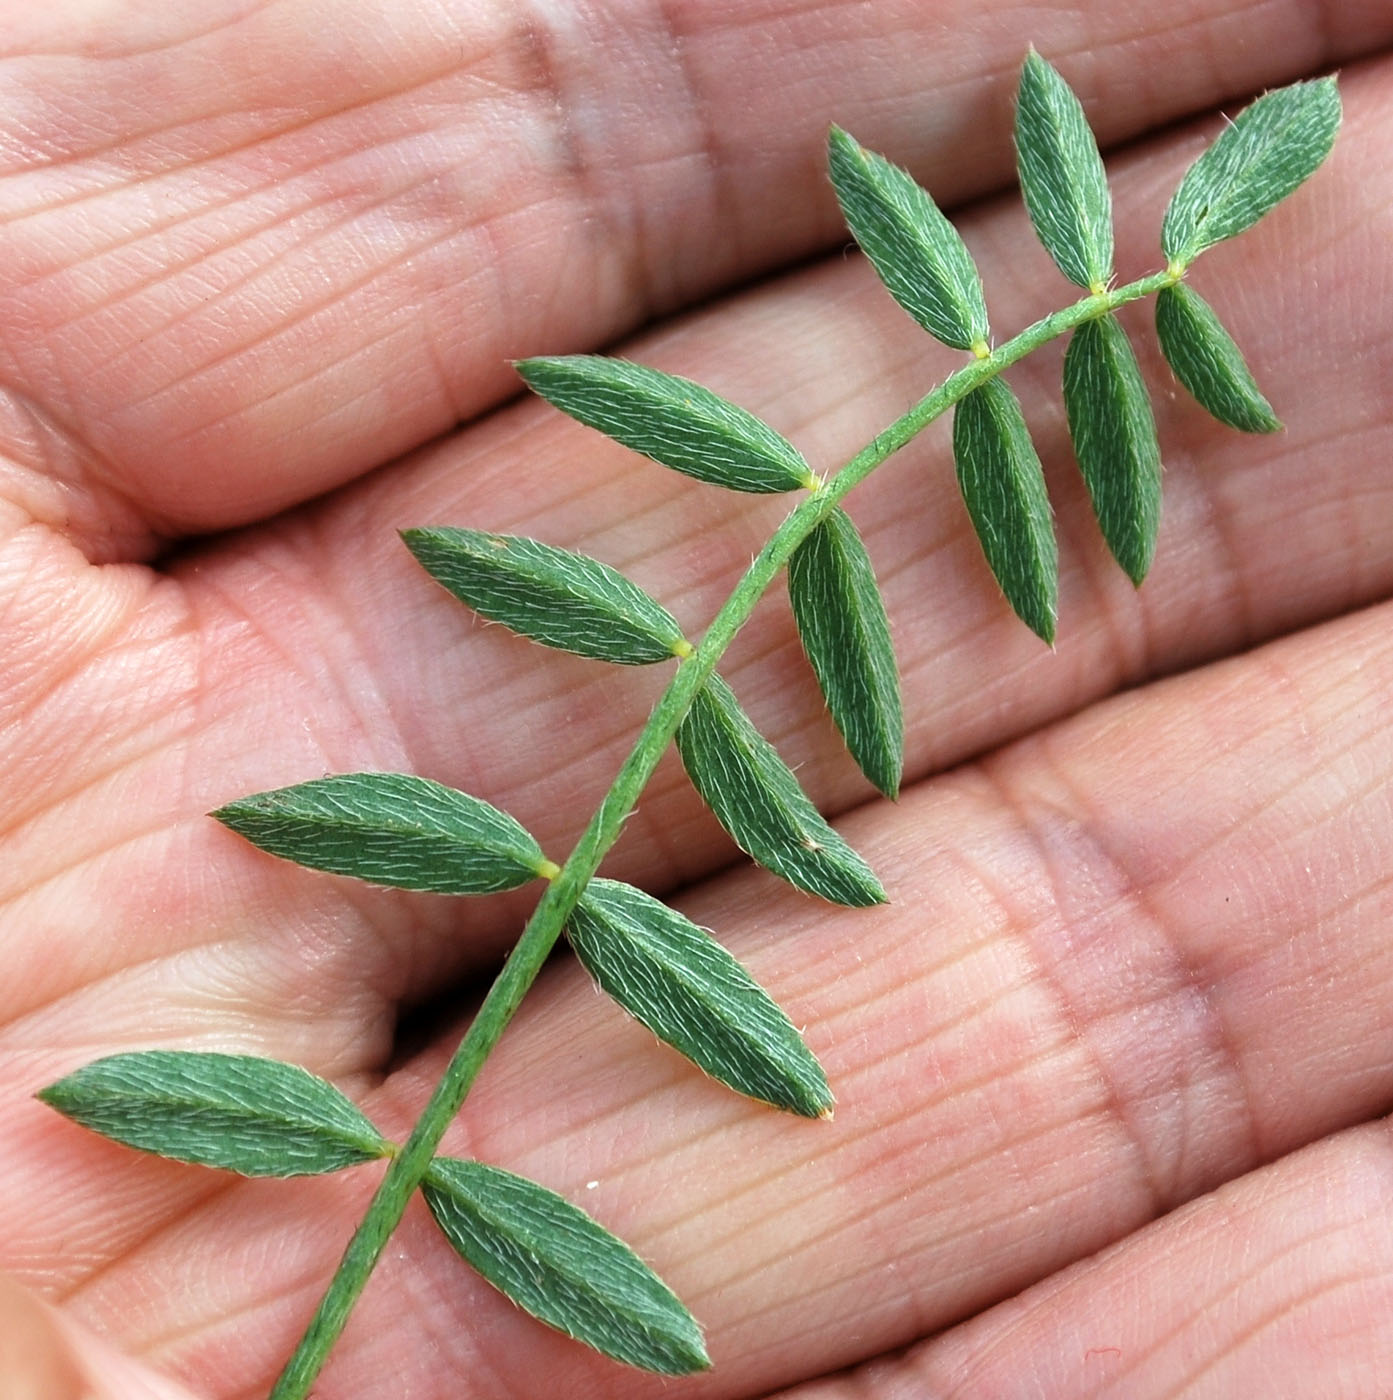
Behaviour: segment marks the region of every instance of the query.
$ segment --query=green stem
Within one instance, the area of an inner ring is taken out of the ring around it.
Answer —
[[[828,481],[807,495],[783,521],[745,573],[693,653],[682,660],[605,797],[558,876],[548,886],[401,1151],[393,1158],[308,1328],[270,1395],[269,1400],[304,1400],[389,1237],[424,1178],[440,1142],[483,1065],[560,936],[564,922],[613,844],[697,693],[765,591],[797,547],[849,491],[967,393],[1050,340],[1080,324],[1175,283],[1180,275],[1167,269],[1108,292],[1091,295],[1034,323],[997,349],[959,369],[880,434]]]

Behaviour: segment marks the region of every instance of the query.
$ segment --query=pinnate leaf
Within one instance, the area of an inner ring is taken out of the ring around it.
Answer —
[[[679,913],[633,886],[599,877],[591,881],[568,921],[567,933],[578,958],[603,989],[642,1024],[713,1077],[744,1095],[808,1117],[824,1115],[833,1102],[824,1072],[787,1017],[723,945]]]
[[[1018,92],[1015,133],[1019,175],[1024,199],[1037,234],[1065,276],[1079,286],[1102,291],[1112,274],[1113,240],[1110,193],[1098,146],[1077,97],[1054,68],[1032,49],[1025,62]]]
[[[699,480],[737,490],[758,493],[778,493],[810,485],[815,477],[795,447],[758,418],[692,381],[617,358],[588,355],[526,359],[516,366],[531,389],[563,412],[653,460]]]
[[[483,616],[545,645],[600,660],[625,664],[647,664],[668,660],[685,648],[682,632],[670,614],[646,593],[613,568],[593,558],[526,538],[453,528],[405,530],[403,539],[427,572],[455,596]]]
[[[1137,586],[1143,581],[1154,555],[1161,503],[1161,461],[1153,413],[1137,362],[1124,330],[1112,314],[1083,323],[1073,334],[1064,361],[1063,392],[1073,446],[1102,532],[1116,560]]]
[[[962,398],[954,411],[953,444],[959,485],[987,561],[1014,612],[1046,642],[1053,642],[1057,608],[1057,549],[1042,469],[1016,396],[1000,378],[991,378]]]
[[[835,125],[829,133],[829,172],[848,227],[895,300],[931,335],[957,349],[985,348],[989,330],[980,277],[963,240],[926,191],[904,170],[862,146]]]
[[[680,1376],[710,1366],[699,1327],[678,1298],[624,1243],[562,1197],[525,1178],[475,1161],[436,1157],[422,1187],[429,1209],[454,1248],[478,1273],[529,1314],[611,1358],[650,1371]]]
[[[1241,112],[1191,166],[1174,194],[1163,220],[1162,248],[1170,263],[1183,267],[1212,245],[1243,232],[1299,186],[1317,169],[1332,148],[1341,118],[1341,105],[1334,77],[1293,84],[1264,94]]]
[[[446,894],[481,894],[514,888],[542,874],[548,865],[534,838],[514,819],[486,802],[430,780],[406,774],[358,773],[319,779],[242,798],[212,813],[218,820],[263,850],[310,868],[350,876],[381,885]]]
[[[1282,427],[1267,399],[1260,392],[1241,353],[1207,301],[1183,283],[1161,290],[1156,301],[1156,328],[1163,354],[1176,376],[1202,407],[1224,424],[1249,432],[1272,432]]]
[[[736,844],[761,865],[806,892],[845,906],[862,907],[885,901],[885,893],[867,864],[824,820],[770,743],[756,730],[723,680],[713,674],[694,700],[676,735],[680,755],[695,788]]]
[[[830,712],[851,753],[869,780],[888,797],[897,795],[903,763],[903,723],[898,674],[885,609],[866,549],[852,521],[839,509],[834,509],[797,548],[789,562],[789,587],[791,603],[804,649],[816,674]]]
[[[283,1177],[326,1173],[387,1155],[391,1149],[369,1121],[337,1088],[299,1067],[271,1059],[201,1052],[148,1051],[119,1054],[92,1062],[38,1093],[38,1097],[61,1114],[106,1137],[152,1154],[247,1175]]]

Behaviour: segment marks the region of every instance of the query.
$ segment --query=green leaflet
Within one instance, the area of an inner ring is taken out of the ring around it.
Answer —
[[[330,1172],[390,1154],[391,1148],[362,1113],[336,1087],[296,1066],[270,1059],[211,1053],[149,1051],[119,1054],[92,1062],[41,1091],[38,1097],[60,1113],[107,1138],[164,1157],[253,1176],[286,1177]]]
[[[897,796],[903,763],[903,722],[897,668],[885,610],[869,557],[854,524],[839,508],[832,511],[794,552],[789,563],[789,593],[801,640],[816,675],[831,714],[852,755],[869,780],[890,798]]]
[[[492,1285],[534,1317],[618,1361],[658,1373],[681,1375],[710,1366],[699,1327],[678,1298],[625,1244],[564,1198],[525,1178],[478,1162],[437,1156],[430,1168],[422,1191],[433,1216],[457,1252]]]
[[[795,447],[761,420],[696,383],[614,357],[577,355],[523,360],[516,367],[527,384],[543,398],[572,417],[653,460],[702,481],[749,493],[777,493],[810,486],[816,478]]]
[[[421,777],[392,773],[359,773],[314,780],[236,800],[211,815],[261,849],[310,868],[349,876],[382,885],[447,894],[483,894],[517,887],[551,869],[533,837],[513,818],[477,798]]]
[[[1015,612],[1047,643],[1053,643],[1057,609],[1057,550],[1042,469],[1015,395],[1000,378],[991,378],[960,400],[954,413],[953,444],[960,489],[989,566]]]
[[[747,1096],[808,1117],[825,1115],[833,1099],[822,1069],[784,1013],[720,943],[676,911],[634,887],[607,879],[593,878],[568,921],[567,933],[578,958],[603,990],[646,1027],[716,1079]]]
[[[647,664],[668,660],[688,649],[678,624],[662,606],[616,570],[587,556],[546,545],[532,539],[454,528],[432,528],[403,531],[404,542],[433,579],[481,615],[545,645],[600,660],[625,664]]]
[[[927,193],[907,172],[860,146],[849,134],[834,125],[829,132],[829,172],[848,227],[895,300],[928,332],[953,348],[985,350],[989,329],[979,274],[960,235]]]
[[[770,743],[756,730],[723,680],[713,673],[695,699],[675,738],[691,782],[736,844],[761,865],[805,891],[842,905],[861,907],[884,902],[885,893],[869,867],[824,820]]]
[[[1239,349],[1206,301],[1183,283],[1161,290],[1155,303],[1156,329],[1163,354],[1176,376],[1202,407],[1224,424],[1249,432],[1272,432],[1282,427],[1266,398],[1260,393]]]
[[[1064,361],[1063,392],[1072,442],[1103,536],[1118,563],[1137,586],[1143,581],[1154,556],[1161,504],[1161,462],[1152,407],[1127,335],[1112,314],[1083,323],[1072,336]]]
[[[1022,71],[1017,102],[1015,137],[1019,176],[1025,202],[1038,236],[1064,275],[1075,284],[1096,291],[1104,290],[1113,271],[1113,237],[1110,194],[1102,160],[1080,103],[1058,72],[1031,48]]]
[[[1188,170],[1171,201],[1163,220],[1162,249],[1172,266],[1184,267],[1210,246],[1244,231],[1293,191],[1317,169],[1331,149],[1341,118],[1341,105],[1334,77],[1298,83],[1266,93],[1244,109]]]

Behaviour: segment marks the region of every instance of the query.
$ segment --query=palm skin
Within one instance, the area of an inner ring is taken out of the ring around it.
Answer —
[[[612,344],[739,400],[830,470],[959,361],[907,322],[844,243],[818,162],[830,119],[911,166],[949,207],[1009,181],[1010,81],[1027,36],[1076,83],[1108,144],[1343,62],[1347,121],[1332,161],[1297,198],[1193,272],[1241,341],[1288,431],[1251,440],[1210,425],[1143,349],[1168,469],[1161,551],[1140,594],[1107,562],[1068,454],[1051,350],[1013,372],[1052,480],[1063,564],[1060,647],[1051,655],[1005,612],[954,493],[940,424],[851,499],[883,579],[905,678],[910,782],[899,805],[869,801],[822,713],[781,603],[762,607],[724,668],[749,707],[892,892],[873,913],[823,908],[740,866],[671,763],[661,769],[608,868],[676,900],[740,954],[807,1033],[840,1098],[832,1124],[803,1124],[735,1100],[624,1020],[564,961],[547,970],[445,1145],[528,1174],[584,1205],[655,1264],[707,1326],[715,1370],[679,1384],[617,1369],[521,1316],[463,1269],[419,1209],[407,1215],[322,1380],[322,1396],[789,1396],[1373,1394],[1392,1354],[1388,1161],[1389,805],[1393,503],[1382,483],[1390,446],[1387,143],[1393,119],[1393,25],[1382,4],[1266,6],[1260,47],[1242,6],[1211,0],[1160,34],[1148,7],[1095,6],[1086,43],[1047,8],[1029,37],[999,7],[616,5],[535,16],[511,6],[232,3],[199,7],[64,2],[0,18],[0,821],[0,936],[4,942],[0,1180],[0,1374],[57,1400],[94,1364],[102,1395],[262,1396],[299,1334],[375,1181],[372,1167],[313,1182],[246,1182],[143,1157],[85,1134],[33,1101],[32,1091],[101,1054],[164,1045],[288,1058],[344,1085],[389,1136],[405,1135],[531,895],[464,903],[378,891],[261,856],[204,815],[230,798],[335,771],[410,770],[468,789],[516,814],[560,860],[619,763],[662,679],[550,654],[472,620],[416,569],[394,532],[440,522],[534,534],[622,567],[699,633],[781,511],[664,474],[515,393],[507,358]],[[964,213],[999,337],[1070,297],[1009,198]],[[1122,276],[1152,267],[1160,209],[1213,119],[1130,148],[1113,161]],[[399,1044],[402,1014],[430,1002],[429,1031]]]

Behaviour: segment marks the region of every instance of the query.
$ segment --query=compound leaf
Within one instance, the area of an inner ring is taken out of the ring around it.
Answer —
[[[481,615],[545,645],[595,659],[624,664],[648,664],[670,659],[687,647],[678,624],[662,606],[612,567],[592,558],[526,538],[453,528],[431,528],[403,531],[404,541],[428,573],[450,592]]]
[[[1320,166],[1332,147],[1341,118],[1341,105],[1334,77],[1298,83],[1266,93],[1241,111],[1188,170],[1170,203],[1163,220],[1162,248],[1171,265],[1184,267],[1208,247],[1243,232],[1299,186]]]
[[[961,492],[988,563],[1012,608],[1045,642],[1053,642],[1057,609],[1057,550],[1042,469],[1014,392],[999,378],[991,378],[960,400],[955,410],[953,429],[954,454]]]
[[[723,680],[713,674],[694,700],[676,735],[679,751],[692,783],[735,843],[761,865],[803,890],[838,904],[859,907],[885,902],[884,890],[862,858],[827,824],[770,743],[756,730]]]
[[[299,1067],[271,1059],[201,1052],[148,1051],[118,1054],[92,1062],[38,1093],[38,1097],[58,1112],[105,1137],[152,1154],[247,1175],[285,1177],[325,1173],[388,1155],[391,1149],[369,1121],[337,1088]]]
[[[850,752],[867,777],[881,791],[892,798],[897,794],[903,765],[903,723],[898,674],[885,609],[867,551],[852,521],[839,509],[834,509],[796,549],[789,562],[789,593],[802,644],[816,674],[830,712]]]
[[[211,814],[257,847],[298,864],[387,886],[446,894],[481,894],[514,888],[548,871],[548,863],[533,837],[514,818],[478,799],[420,776],[389,773],[359,773],[319,779],[238,799]]]
[[[677,1297],[624,1243],[564,1198],[521,1176],[474,1161],[436,1157],[429,1170],[422,1191],[433,1216],[456,1251],[493,1286],[534,1317],[618,1361],[658,1373],[681,1375],[710,1366],[698,1325]]]
[[[1015,138],[1019,176],[1025,202],[1038,236],[1064,275],[1078,286],[1103,291],[1112,274],[1113,240],[1110,193],[1098,146],[1077,97],[1057,71],[1032,48],[1022,69],[1017,102]]]
[[[717,1080],[747,1096],[808,1117],[825,1115],[833,1100],[822,1069],[784,1013],[732,955],[709,934],[655,898],[627,884],[597,877],[590,882],[567,923],[567,934],[578,957],[600,987],[646,1027]]]
[[[926,191],[905,171],[862,147],[850,134],[834,126],[829,133],[829,172],[848,227],[895,300],[928,332],[953,348],[985,351],[989,330],[980,277],[963,240]]]
[[[1272,432],[1282,427],[1267,399],[1260,392],[1239,349],[1207,302],[1183,283],[1162,290],[1156,299],[1156,328],[1162,351],[1174,374],[1202,407],[1224,424],[1249,432]]]
[[[617,358],[588,355],[525,359],[516,366],[526,383],[540,396],[570,416],[663,465],[703,481],[745,492],[774,493],[810,486],[816,478],[795,447],[758,418],[694,382]]]
[[[1153,413],[1137,362],[1124,330],[1112,314],[1083,323],[1072,336],[1064,361],[1063,392],[1072,443],[1102,532],[1112,554],[1134,583],[1140,585],[1154,557],[1161,503],[1161,461]]]

